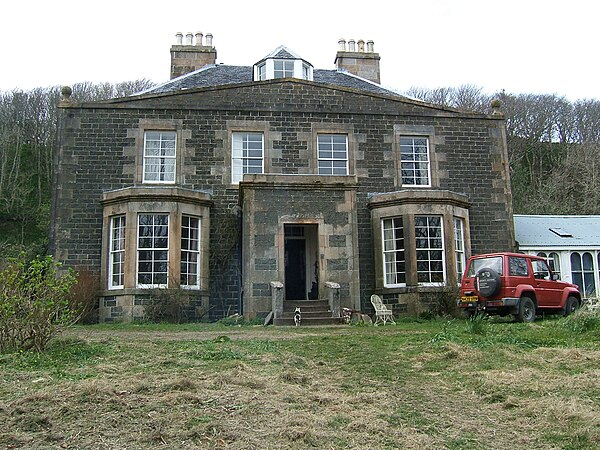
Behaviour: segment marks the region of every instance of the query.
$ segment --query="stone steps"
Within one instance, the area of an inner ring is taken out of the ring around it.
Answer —
[[[282,317],[275,319],[273,323],[276,326],[294,326],[294,312],[296,307],[301,308],[301,326],[335,325],[341,323],[341,319],[331,317],[328,300],[286,300],[284,303],[284,309]]]

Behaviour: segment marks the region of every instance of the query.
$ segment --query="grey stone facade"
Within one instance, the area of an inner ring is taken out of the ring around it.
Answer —
[[[445,284],[456,284],[452,218],[464,220],[465,254],[513,249],[514,237],[504,118],[459,112],[414,101],[391,93],[387,95],[299,79],[288,78],[155,93],[88,104],[60,103],[60,139],[56,157],[51,250],[66,266],[91,268],[101,279],[103,294],[101,314],[113,320],[135,316],[135,296],[145,292],[136,285],[136,213],[154,211],[169,216],[169,273],[179,274],[179,228],[182,213],[201,218],[201,281],[194,300],[215,319],[238,311],[250,317],[270,312],[270,282],[286,282],[287,242],[303,238],[306,243],[305,267],[301,269],[308,296],[312,277],[318,297],[327,298],[324,282],[340,283],[340,306],[370,311],[369,295],[378,293],[402,311],[406,295],[437,289],[431,286],[421,287],[415,275],[407,272],[406,286],[387,287],[384,281],[381,236],[381,219],[394,216],[403,217],[407,231],[418,214],[441,216],[444,223]],[[146,130],[172,130],[178,137],[174,184],[167,186],[151,186],[141,180],[143,137]],[[399,137],[405,135],[426,136],[430,147],[431,186],[411,189],[402,186]],[[231,182],[232,132],[255,131],[264,134],[264,174],[245,175],[239,186]],[[317,175],[317,136],[321,133],[345,134],[348,144],[348,176]],[[110,290],[107,281],[110,220],[116,213],[128,218],[125,234],[125,286]],[[411,238],[406,234],[406,258],[410,273],[417,266],[411,262]]]

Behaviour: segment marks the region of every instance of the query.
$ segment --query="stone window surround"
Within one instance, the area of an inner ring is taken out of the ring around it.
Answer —
[[[358,140],[352,124],[330,123],[312,123],[311,139],[307,141],[308,149],[308,153],[310,156],[309,169],[312,174],[318,175],[318,147],[317,139],[319,134],[341,134],[347,136],[347,148],[348,170],[348,175],[355,175],[355,159],[358,149]],[[320,176],[333,176],[331,175],[319,175]]]
[[[396,167],[396,186],[402,186],[401,161],[400,137],[423,137],[428,139],[429,153],[429,163],[430,185],[426,186],[411,185],[406,187],[406,189],[426,189],[439,188],[440,184],[440,173],[438,165],[439,156],[436,152],[436,144],[442,144],[441,140],[436,137],[434,126],[426,125],[404,125],[396,124],[394,127],[394,159]]]
[[[186,154],[186,147],[185,140],[191,136],[191,131],[184,132],[183,127],[183,121],[178,119],[140,119],[138,127],[132,130],[128,130],[128,137],[135,137],[135,155],[134,184],[153,185],[180,185],[184,183],[183,164],[183,159]],[[145,133],[148,131],[172,131],[176,133],[176,153],[175,176],[174,182],[155,182],[143,180],[143,172]]]
[[[275,157],[273,146],[273,141],[281,139],[281,133],[271,132],[269,122],[265,121],[237,120],[229,120],[226,123],[227,132],[223,134],[224,160],[223,183],[232,187],[237,187],[238,183],[232,183],[232,154],[233,134],[241,132],[256,133],[263,133],[263,167],[264,173],[270,173],[271,169],[271,159]]]
[[[454,218],[462,219],[464,224],[464,235],[465,255],[468,259],[470,252],[469,216],[468,211],[470,203],[465,195],[443,190],[423,190],[415,188],[371,196],[368,206],[371,211],[372,232],[375,263],[375,286],[378,292],[387,294],[410,292],[416,290],[425,291],[439,287],[419,284],[417,280],[415,233],[415,216],[441,216],[443,223],[444,243],[445,273],[446,285],[458,285],[459,281],[454,270],[448,270],[456,266],[456,259],[454,232]],[[406,268],[406,286],[385,286],[382,237],[382,219],[402,216],[405,233],[404,237]]]
[[[137,288],[137,239],[138,213],[161,213],[169,215],[169,288],[178,288],[180,279],[181,233],[182,216],[194,216],[200,219],[200,283],[199,290],[208,291],[209,261],[210,209],[212,202],[210,194],[180,188],[159,186],[161,187],[131,187],[103,193],[103,223],[101,271],[102,288],[106,295],[144,293],[147,289]],[[125,243],[125,278],[123,287],[109,288],[108,274],[110,235],[110,224],[114,216],[126,216]]]

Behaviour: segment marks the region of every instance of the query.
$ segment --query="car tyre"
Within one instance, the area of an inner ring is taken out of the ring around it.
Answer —
[[[563,315],[566,316],[573,313],[578,309],[579,309],[580,305],[579,299],[573,296],[569,296],[567,299]]]
[[[518,312],[515,317],[517,322],[534,322],[536,315],[535,305],[532,299],[528,297],[521,297],[519,303],[519,307]]]

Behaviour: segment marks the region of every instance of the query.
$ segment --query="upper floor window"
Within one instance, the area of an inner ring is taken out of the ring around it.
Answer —
[[[307,64],[303,64],[302,67],[302,78],[306,80],[310,80],[311,73],[310,68],[311,67]]]
[[[280,78],[293,78],[309,80],[313,80],[313,68],[311,64],[284,46],[280,46],[264,58],[254,65],[253,70],[254,74],[253,79],[261,81],[266,80],[270,80]]]
[[[266,74],[266,63],[263,63],[257,66],[258,76],[258,80],[262,81],[267,79]]]
[[[264,173],[264,137],[263,133],[242,132],[232,133],[232,183],[236,184],[242,181],[244,173]]]
[[[176,132],[172,131],[145,131],[144,136],[143,169],[143,183],[175,183],[176,154]]]
[[[317,136],[318,158],[318,173],[324,175],[348,175],[348,139],[346,135],[338,134],[320,134]]]
[[[412,186],[427,187],[431,186],[430,172],[429,141],[427,137],[420,137],[402,136],[400,139],[400,157],[402,184],[404,186]]]
[[[294,77],[294,60],[274,60],[274,71],[273,78],[279,78]]]

